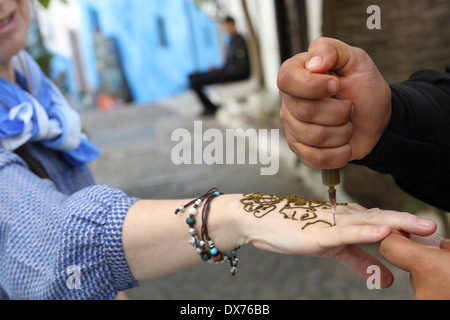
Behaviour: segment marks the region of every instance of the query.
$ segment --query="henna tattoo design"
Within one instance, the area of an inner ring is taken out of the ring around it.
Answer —
[[[303,230],[312,225],[319,223],[324,223],[333,226],[333,224],[326,220],[318,219],[317,211],[320,209],[324,210],[331,209],[330,203],[322,201],[300,199],[296,196],[283,197],[267,193],[252,193],[250,194],[245,194],[241,202],[244,206],[245,212],[253,213],[254,217],[260,219],[264,217],[275,210],[280,203],[286,202],[279,212],[283,215],[285,219],[290,219],[295,221],[306,222],[302,228]],[[298,216],[298,209],[303,209],[307,211],[300,216]],[[337,204],[340,205],[347,205],[345,204]]]

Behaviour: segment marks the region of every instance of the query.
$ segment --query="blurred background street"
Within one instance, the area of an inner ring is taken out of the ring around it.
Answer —
[[[368,29],[367,2],[349,0],[38,0],[33,11],[33,20],[27,49],[80,113],[85,131],[102,150],[101,158],[91,166],[98,183],[122,189],[131,196],[156,199],[193,198],[215,186],[225,193],[268,192],[284,195],[298,194],[305,198],[326,199],[326,190],[320,183],[320,172],[310,170],[297,161],[285,143],[278,115],[280,103],[277,81],[278,72],[283,61],[307,49],[312,40],[320,36],[334,37],[367,51],[389,83],[406,80],[413,72],[424,68],[443,71],[449,63],[450,51],[450,2],[439,0],[408,1],[373,0],[369,5],[378,5],[381,13],[380,29]],[[133,299],[413,299],[408,273],[392,268],[397,278],[393,287],[385,290],[369,290],[365,283],[334,261],[302,256],[282,256],[258,251],[252,248],[243,248],[240,252],[240,267],[236,277],[232,279],[226,266],[204,266],[145,283],[126,293]],[[261,176],[260,165],[173,165],[171,152],[176,143],[171,141],[172,131],[183,128],[192,131],[197,120],[202,121],[203,129],[280,129],[280,171],[274,176]],[[340,201],[355,201],[369,208],[377,207],[420,214],[436,220],[443,235],[448,231],[448,214],[429,207],[402,192],[389,177],[361,167],[349,166],[342,170],[343,181],[338,194]],[[238,31],[246,40],[252,73],[246,80],[208,87],[206,93],[220,108],[214,116],[202,117],[203,108],[190,86],[189,77],[192,73],[202,72],[221,67],[226,59],[231,36],[224,31],[221,21],[229,14],[235,18]],[[377,245],[363,246],[377,255]]]
[[[274,176],[260,176],[259,165],[226,165],[216,166],[198,165],[176,166],[172,163],[170,154],[175,143],[171,142],[171,135],[174,129],[183,128],[191,129],[195,120],[202,120],[205,127],[224,129],[233,127],[220,122],[215,118],[198,118],[201,108],[193,95],[188,93],[164,101],[135,108],[130,107],[107,113],[93,109],[82,113],[85,128],[94,142],[102,148],[102,157],[92,166],[97,182],[119,188],[134,196],[146,199],[163,199],[194,198],[216,185],[224,193],[269,192],[285,195],[297,194],[307,198],[315,198],[316,194],[302,183],[294,173],[293,167],[282,163],[278,174]],[[396,281],[391,289],[370,291],[364,282],[335,261],[303,256],[283,256],[259,251],[250,246],[239,251],[240,262],[237,276],[231,277],[227,265],[212,265],[207,264],[160,279],[143,283],[137,288],[127,292],[130,299],[229,299],[233,300],[256,299],[294,300],[299,299],[409,299],[413,298],[409,283],[409,275],[405,272],[395,269]],[[377,255],[377,247],[373,245],[365,248]]]

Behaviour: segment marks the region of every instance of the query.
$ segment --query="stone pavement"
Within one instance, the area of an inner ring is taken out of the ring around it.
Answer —
[[[102,156],[92,167],[97,182],[122,189],[131,196],[143,198],[163,199],[194,198],[214,186],[226,193],[269,192],[285,195],[297,194],[307,198],[314,198],[314,193],[296,177],[290,164],[281,163],[277,176],[260,176],[260,165],[187,165],[177,166],[172,163],[171,152],[176,143],[171,141],[172,131],[181,128],[192,130],[195,120],[202,120],[203,128],[232,128],[236,124],[219,122],[214,118],[199,118],[201,109],[190,92],[167,100],[149,105],[126,107],[108,113],[90,109],[81,111],[84,128],[94,142],[102,148]],[[237,275],[232,278],[226,265],[204,265],[166,277],[142,283],[139,287],[127,292],[128,297],[132,299],[166,300],[173,299],[256,300],[355,299],[412,299],[413,295],[409,285],[409,275],[405,272],[392,268],[397,280],[391,288],[384,290],[369,290],[364,282],[360,280],[337,262],[308,256],[285,256],[259,251],[250,246],[239,251],[240,262]],[[363,246],[376,255],[378,250],[375,245]],[[255,128],[262,125],[254,123]]]

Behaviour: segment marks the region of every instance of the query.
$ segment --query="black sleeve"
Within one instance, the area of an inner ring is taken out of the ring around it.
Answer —
[[[226,65],[226,70],[230,76],[234,77],[238,80],[244,79],[248,78],[251,74],[251,70],[250,59],[248,48],[245,38],[239,35],[234,37],[231,42],[228,55],[228,59]]]
[[[391,85],[392,97],[392,116],[388,127],[372,153],[364,159],[352,163],[365,166],[382,173],[391,174],[399,187],[416,198],[446,211],[450,211],[450,74],[427,70],[415,73],[408,81],[400,84]]]

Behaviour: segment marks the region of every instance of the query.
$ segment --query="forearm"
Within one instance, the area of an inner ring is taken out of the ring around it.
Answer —
[[[132,273],[137,280],[148,280],[164,276],[202,263],[200,256],[195,253],[195,248],[189,244],[190,234],[186,220],[190,215],[186,213],[174,214],[176,209],[190,200],[166,200],[162,201],[150,200],[141,200],[131,207],[125,220],[123,234],[123,244],[126,258]],[[245,222],[237,217],[242,213],[242,208],[239,208],[240,195],[223,195],[212,200],[210,213],[207,222],[208,230],[218,250],[225,253],[243,245],[245,241],[241,235],[240,224]],[[195,229],[200,233],[202,225],[201,211],[196,215]],[[202,205],[198,210],[202,211]]]
[[[318,249],[314,246],[306,247],[301,240],[301,235],[306,236],[310,228],[317,227],[331,227],[332,216],[329,204],[325,202],[306,200],[294,196],[285,197],[269,194],[252,193],[246,195],[240,194],[222,195],[214,199],[211,203],[210,212],[206,221],[208,233],[214,242],[215,247],[222,253],[226,253],[244,245],[251,244],[262,250],[285,254],[306,254]],[[190,200],[160,201],[144,200],[138,202],[130,208],[124,223],[123,240],[125,255],[132,273],[137,280],[149,280],[170,274],[203,263],[201,257],[195,253],[195,249],[189,244],[190,234],[186,220],[189,216],[189,208],[175,215],[174,210]],[[195,228],[200,236],[204,220],[202,216],[203,205],[196,216]]]

